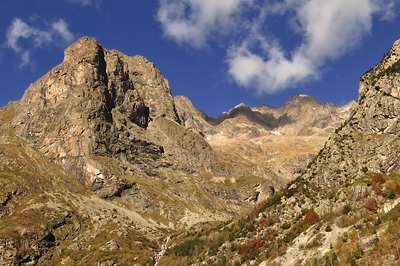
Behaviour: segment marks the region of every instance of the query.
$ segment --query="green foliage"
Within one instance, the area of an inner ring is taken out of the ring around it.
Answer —
[[[248,255],[247,258],[249,260],[255,260],[259,255],[261,251],[259,249],[255,248],[256,249],[252,249]]]
[[[395,190],[391,189],[390,190],[386,192],[384,196],[390,199],[394,199],[396,198],[396,194]]]
[[[265,211],[267,207],[267,203],[265,202],[264,202],[260,204],[256,210],[255,215],[255,216],[259,216],[257,215]]]
[[[168,253],[172,252],[174,255],[179,256],[193,256],[195,250],[201,249],[203,247],[204,243],[204,241],[199,239],[198,237],[193,238],[195,239],[190,239],[180,244],[175,246],[172,250],[168,250]]]
[[[282,224],[281,228],[285,230],[290,228],[291,227],[290,223],[289,223],[285,222],[287,223]]]
[[[353,266],[357,266],[357,264],[355,258],[350,258],[350,265]]]
[[[236,266],[241,266],[241,262],[236,260],[233,265]]]
[[[272,206],[277,205],[281,203],[281,198],[282,196],[280,192],[276,192],[273,196],[269,198],[268,202],[268,206]]]
[[[350,204],[345,204],[347,205],[343,206],[342,211],[343,214],[347,214],[351,211],[351,207]]]
[[[399,205],[397,206],[388,212],[383,218],[384,221],[391,221],[396,222],[398,219],[400,215],[399,212],[399,207],[400,209]]]
[[[331,226],[329,225],[327,225],[325,229],[326,232],[331,232],[332,230]]]
[[[284,243],[288,243],[293,240],[293,239],[297,237],[297,234],[292,231],[291,231],[286,234],[285,235],[282,239],[282,240]]]
[[[365,166],[361,168],[361,171],[365,173],[369,172],[368,171],[368,167]]]

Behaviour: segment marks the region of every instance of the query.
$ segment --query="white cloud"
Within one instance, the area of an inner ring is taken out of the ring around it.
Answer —
[[[52,29],[53,27],[54,32],[59,34],[64,42],[68,44],[74,40],[74,38],[73,34],[69,31],[67,23],[61,19],[60,20],[52,24]]]
[[[197,48],[206,46],[207,38],[211,37],[213,33],[218,32],[218,35],[231,30],[235,25],[234,17],[248,4],[252,4],[253,0],[160,0],[160,6],[157,15],[157,19],[162,25],[165,35],[180,44],[185,43]]]
[[[264,33],[260,31],[253,32],[261,41],[263,47],[268,47],[266,53],[261,55],[249,48],[249,42],[254,45],[254,41],[248,38],[239,45],[231,47],[228,54],[229,73],[234,81],[247,88],[255,88],[258,93],[273,93],[320,77],[322,68],[331,60],[338,59],[359,45],[363,37],[370,33],[373,23],[373,18],[383,12],[387,14],[386,9],[394,2],[375,0],[314,0],[304,1],[288,0],[280,5],[275,5],[275,12],[282,14],[292,11],[295,15],[294,19],[295,31],[303,36],[302,41],[294,50],[287,53],[276,43],[270,43],[263,37]],[[248,71],[248,64],[257,71]]]
[[[370,33],[375,18],[382,20],[390,20],[394,18],[399,0],[260,0],[256,1],[232,0],[161,0],[157,18],[162,25],[165,35],[180,43],[186,43],[196,48],[205,47],[214,36],[225,36],[226,43],[232,44],[227,49],[227,63],[229,68],[228,72],[232,80],[244,87],[254,89],[259,93],[274,93],[289,87],[294,87],[299,84],[320,78],[323,69],[329,61],[338,59],[359,45],[364,37]],[[277,21],[288,20],[284,22],[290,27],[293,35],[300,37],[298,42],[290,52],[281,48],[279,36],[272,35],[271,25],[277,25]],[[224,35],[230,28],[241,34],[238,38]]]
[[[256,90],[259,95],[266,92],[270,93],[274,93],[293,84],[313,78],[316,78],[316,70],[310,59],[297,55],[293,56],[292,60],[287,59],[284,55],[283,51],[276,47],[271,47],[268,53],[268,60],[261,56],[251,52],[245,47],[234,47],[229,52],[229,57],[228,61],[229,67],[229,73],[237,83],[244,87],[248,87]]]
[[[30,51],[28,50],[26,51],[24,51],[21,56],[21,63],[19,64],[19,68],[22,68],[31,64]]]
[[[385,5],[384,4],[380,10],[380,14],[381,14],[380,20],[384,21],[387,20],[393,20],[396,16],[396,6],[395,2],[390,2]],[[399,0],[396,1],[400,2]]]
[[[60,46],[64,46],[70,43],[74,40],[73,34],[69,31],[68,26],[62,19],[52,23],[48,29],[42,29],[38,26],[30,25],[18,18],[15,18],[12,22],[7,32],[5,45],[21,56],[21,62],[19,65],[20,68],[31,64],[31,55],[34,50],[53,45]]]

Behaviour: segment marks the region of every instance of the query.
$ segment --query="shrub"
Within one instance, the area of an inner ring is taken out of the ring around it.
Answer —
[[[268,227],[274,224],[275,222],[275,221],[272,217],[269,217],[265,218],[261,218],[259,221],[259,223],[264,225]]]
[[[290,231],[282,238],[282,240],[284,243],[288,243],[293,240],[297,236],[294,232]]]
[[[382,195],[382,185],[379,183],[377,183],[373,182],[372,187],[376,194],[381,195]]]
[[[372,178],[372,182],[375,183],[384,184],[386,182],[383,174],[381,173],[376,173],[374,174],[373,174]]]
[[[319,219],[319,217],[317,213],[312,209],[308,209],[305,214],[305,216],[304,220],[307,225],[312,225],[316,223]]]
[[[348,214],[351,210],[351,206],[348,204],[346,204],[342,209],[342,213],[344,214]]]
[[[343,215],[341,216],[336,219],[336,223],[338,227],[342,228],[346,227],[350,225],[350,220],[348,216],[347,215]]]
[[[395,190],[391,189],[387,192],[386,196],[390,199],[395,199],[396,198],[396,194]]]
[[[285,223],[280,227],[285,230],[290,228],[291,227],[290,223]]]
[[[397,193],[400,194],[400,185],[398,184],[396,184],[395,188]]]
[[[199,249],[204,245],[204,241],[197,238],[194,239],[185,241],[181,244],[178,245],[173,248],[172,251],[176,256],[193,256],[194,252]]]
[[[377,210],[378,204],[376,200],[372,198],[371,198],[367,200],[365,204],[365,208],[369,210],[369,211],[376,212]]]
[[[275,193],[270,199],[269,197],[268,204],[270,206],[272,206],[277,205],[281,203],[281,196],[282,196],[280,192]]]
[[[263,241],[260,239],[254,239],[243,245],[238,245],[237,249],[240,254],[249,254],[252,249],[256,249],[260,248],[263,244]]]
[[[332,230],[331,226],[329,225],[327,225],[325,229],[326,232],[331,232]]]
[[[254,249],[252,249],[248,255],[248,258],[246,259],[250,260],[254,260],[259,256],[260,252],[260,250],[256,248]]]
[[[287,247],[284,245],[282,246],[280,246],[278,250],[278,254],[279,256],[283,256],[286,252],[287,251]]]

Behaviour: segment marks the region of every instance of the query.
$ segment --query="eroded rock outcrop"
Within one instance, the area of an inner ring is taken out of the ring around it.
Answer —
[[[78,177],[93,190],[106,197],[118,196],[122,190],[131,188],[133,184],[121,179],[94,156],[101,156],[117,159],[120,164],[128,163],[136,175],[157,175],[157,169],[165,165],[201,173],[221,168],[215,166],[217,160],[210,146],[198,135],[190,132],[180,125],[180,121],[176,113],[168,82],[154,65],[141,56],[129,57],[117,51],[104,49],[94,38],[83,37],[66,49],[64,61],[30,86],[18,104],[16,117],[11,122],[19,136],[33,143],[35,147]]]

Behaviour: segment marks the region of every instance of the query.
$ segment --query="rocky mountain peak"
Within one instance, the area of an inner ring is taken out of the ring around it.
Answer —
[[[238,116],[246,116],[251,119],[251,118],[253,111],[251,107],[243,103],[241,103],[239,104],[233,108],[229,110],[228,114],[228,118],[234,118]]]
[[[197,110],[193,105],[191,101],[186,96],[180,95],[174,96],[174,103],[175,103],[178,115],[181,122],[186,128],[203,136],[216,134],[216,129],[211,125],[207,122],[213,118],[208,116],[203,112],[201,110]]]
[[[99,60],[104,59],[104,52],[102,47],[95,38],[91,37],[82,37],[68,47],[64,52],[64,62],[75,62],[73,63],[85,62],[97,64],[99,63]]]
[[[376,91],[381,91],[382,93],[381,87],[385,87],[387,91],[384,92],[397,97],[399,96],[399,90],[397,86],[392,86],[388,83],[392,82],[391,77],[399,73],[400,67],[400,38],[392,46],[388,52],[376,66],[368,71],[360,78],[359,97],[359,102],[362,103],[364,98],[368,97],[371,93],[375,95],[375,92],[369,92],[369,87],[374,87]],[[387,89],[391,88],[390,91]]]
[[[246,109],[250,109],[251,107],[244,103],[241,103],[237,105],[231,110],[236,109],[240,109],[241,108]]]
[[[191,170],[196,169],[201,172],[210,171],[216,160],[212,149],[200,135],[192,134],[180,124],[168,83],[155,66],[144,57],[138,55],[131,57],[114,50],[106,50],[94,38],[82,37],[65,50],[65,57],[62,63],[51,70],[41,78],[29,86],[21,100],[17,102],[15,117],[10,122],[18,136],[33,144],[35,148],[77,176],[91,189],[95,191],[107,190],[106,195],[112,194],[127,185],[116,177],[116,175],[91,156],[102,156],[115,159],[121,163],[130,164],[131,171],[138,175],[153,175],[161,165],[173,165],[177,168],[192,165]],[[115,186],[111,194],[108,186]]]
[[[320,107],[323,106],[330,108],[328,107],[339,107],[338,105],[331,103],[326,103],[319,101],[315,98],[311,96],[302,94],[298,95],[292,96],[288,99],[288,101],[283,103],[283,104],[280,109],[290,108],[295,105],[300,106]]]

